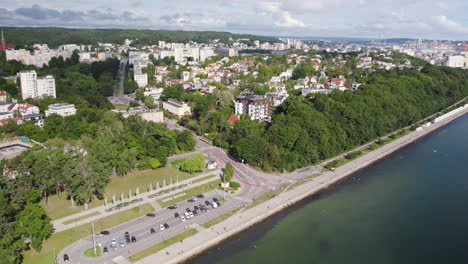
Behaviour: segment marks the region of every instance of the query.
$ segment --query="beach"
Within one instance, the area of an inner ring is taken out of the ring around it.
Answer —
[[[468,109],[467,108],[457,113],[444,120],[431,125],[420,131],[414,131],[358,158],[347,163],[339,167],[334,171],[325,172],[321,176],[317,177],[294,188],[283,192],[261,204],[249,209],[243,209],[226,220],[208,229],[199,229],[199,233],[189,238],[185,239],[182,243],[177,243],[141,260],[135,263],[180,263],[220,243],[224,240],[254,225],[279,212],[285,208],[323,190],[349,176],[409,144],[410,144],[467,113]]]

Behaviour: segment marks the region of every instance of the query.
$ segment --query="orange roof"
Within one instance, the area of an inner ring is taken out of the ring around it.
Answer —
[[[234,125],[236,121],[240,120],[238,119],[240,118],[235,115],[231,115],[227,120],[231,125]]]

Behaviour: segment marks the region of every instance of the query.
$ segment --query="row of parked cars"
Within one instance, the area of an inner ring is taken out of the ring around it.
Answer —
[[[192,218],[196,216],[200,213],[204,213],[211,209],[211,208],[215,209],[222,205],[220,203],[217,198],[213,198],[213,202],[206,200],[204,205],[201,203],[197,205],[194,205],[192,210],[190,207],[186,208],[185,213],[184,211],[182,215],[177,212],[173,214],[176,219],[180,217],[181,221],[184,222],[188,219]],[[178,209],[177,205],[173,205],[168,208],[172,209]],[[191,202],[194,202],[198,200],[194,197],[188,200]],[[204,195],[199,195],[200,196],[204,197],[202,196]]]

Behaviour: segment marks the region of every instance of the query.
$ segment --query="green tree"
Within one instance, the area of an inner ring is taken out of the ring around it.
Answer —
[[[231,163],[229,162],[228,162],[225,167],[224,170],[224,181],[229,182],[231,182],[232,178],[234,174],[234,169]]]
[[[38,204],[28,203],[25,207],[17,216],[17,220],[20,228],[31,240],[31,245],[36,251],[40,251],[42,247],[42,241],[49,237],[53,227],[48,216],[42,206]]]
[[[178,148],[182,151],[192,151],[195,149],[196,141],[193,137],[191,132],[188,130],[183,130],[177,137],[177,142]]]

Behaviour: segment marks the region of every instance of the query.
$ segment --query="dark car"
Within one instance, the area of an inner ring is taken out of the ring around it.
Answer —
[[[164,223],[165,230],[166,229],[170,228],[168,227],[170,226],[166,223]]]
[[[137,242],[136,238],[137,237],[133,236],[131,238],[132,243],[133,243]]]
[[[197,195],[198,198],[204,198],[204,195],[202,194]]]
[[[176,211],[176,213],[174,213],[174,217],[177,218],[179,217],[179,215]]]
[[[69,262],[69,258],[68,254],[64,254],[63,256],[64,262]]]
[[[155,217],[155,213],[149,213],[145,216],[151,217]]]
[[[194,210],[193,212],[194,216],[198,215],[198,211]]]
[[[195,205],[194,208],[195,211],[197,211],[201,209],[199,207]]]
[[[127,244],[130,244],[130,240],[131,242],[129,232],[125,232],[125,239]]]
[[[151,228],[150,231],[151,234],[155,234],[156,232],[154,228]]]
[[[167,208],[169,209],[177,209],[178,208],[177,205],[172,205]]]
[[[105,230],[103,231],[101,231],[100,234],[103,235],[108,235],[111,233],[109,231]]]
[[[209,206],[212,204],[208,201],[205,201],[205,203],[208,207]]]
[[[191,210],[190,208],[186,208],[186,210],[188,213],[192,211]]]
[[[108,254],[108,249],[109,248],[105,247],[103,249],[103,254]]]
[[[213,198],[213,201],[218,203],[220,201],[216,198]]]
[[[187,201],[190,202],[194,202],[197,201],[193,198],[191,198]]]

